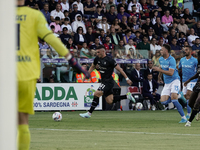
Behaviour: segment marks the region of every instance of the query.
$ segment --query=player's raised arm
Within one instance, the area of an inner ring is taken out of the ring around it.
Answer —
[[[59,55],[64,56],[68,60],[70,65],[75,68],[80,72],[83,72],[88,79],[90,76],[90,74],[80,66],[69,52],[62,43],[52,32],[48,27],[47,23],[42,13],[39,13],[37,23],[37,34],[41,39],[45,41],[49,44],[57,51]]]
[[[132,81],[131,81],[123,70],[118,64],[115,68],[117,70],[123,75],[129,85],[132,85]]]

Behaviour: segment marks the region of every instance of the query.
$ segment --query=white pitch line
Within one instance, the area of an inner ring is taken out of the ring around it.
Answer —
[[[30,128],[30,130],[36,130],[43,131],[41,130],[52,131],[62,131],[77,132],[93,132],[106,133],[104,132],[111,133],[116,133],[129,134],[127,133],[132,134],[140,134],[155,135],[167,135],[182,136],[200,136],[200,134],[188,134],[172,133],[160,133],[144,132],[135,132],[119,131],[114,131],[98,130],[82,130],[66,129],[56,129],[40,128]]]

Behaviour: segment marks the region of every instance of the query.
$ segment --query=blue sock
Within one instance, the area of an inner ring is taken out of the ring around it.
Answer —
[[[190,114],[191,112],[191,108],[188,104],[189,100],[187,100],[187,113]]]
[[[169,97],[167,101],[161,102],[162,105],[166,105],[171,102],[171,97]]]
[[[172,100],[172,102],[176,107],[178,111],[182,118],[184,115],[185,117],[184,112],[182,106],[178,101],[179,100],[174,99],[176,100]]]

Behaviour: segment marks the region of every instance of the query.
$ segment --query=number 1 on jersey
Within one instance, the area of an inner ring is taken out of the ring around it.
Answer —
[[[20,50],[20,24],[17,24],[17,50]]]

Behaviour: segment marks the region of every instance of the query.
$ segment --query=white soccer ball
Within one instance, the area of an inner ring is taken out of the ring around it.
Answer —
[[[62,114],[59,112],[55,112],[52,116],[53,120],[56,121],[61,121],[62,119]]]
[[[137,110],[141,110],[143,108],[143,104],[139,102],[135,104],[137,105],[135,106]]]

